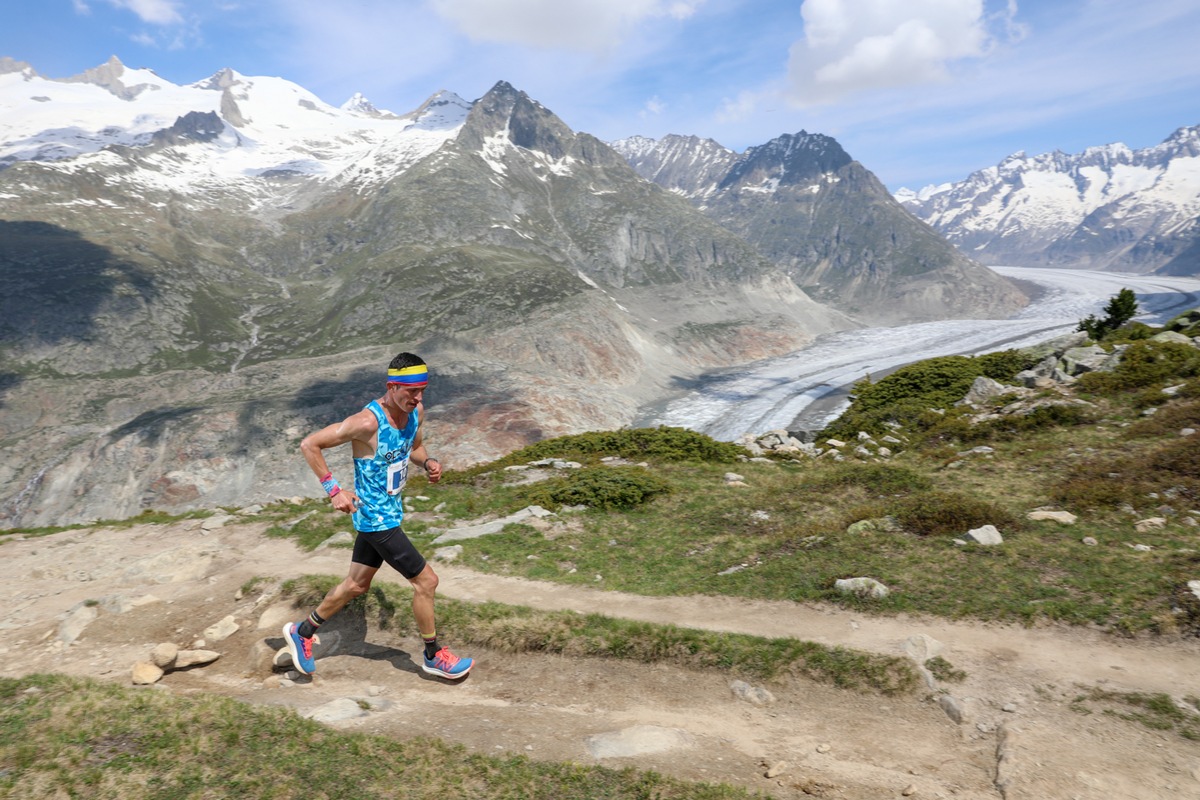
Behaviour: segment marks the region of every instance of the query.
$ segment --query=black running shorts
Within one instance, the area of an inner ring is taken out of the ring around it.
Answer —
[[[353,549],[352,562],[377,569],[385,562],[395,569],[405,578],[411,580],[421,573],[426,565],[426,561],[399,526],[381,531],[358,532]]]

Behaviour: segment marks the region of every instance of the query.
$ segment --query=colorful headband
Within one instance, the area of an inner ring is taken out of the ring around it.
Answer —
[[[428,382],[428,370],[427,365],[421,364],[398,369],[388,369],[388,384],[401,384],[409,386],[425,386]]]

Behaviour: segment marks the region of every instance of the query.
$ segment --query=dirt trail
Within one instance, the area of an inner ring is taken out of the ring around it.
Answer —
[[[189,647],[213,624],[232,615],[240,629],[226,639],[204,643],[222,657],[206,667],[170,672],[158,684],[168,690],[218,692],[251,702],[292,706],[302,713],[326,713],[339,698],[365,699],[374,709],[330,725],[396,737],[430,733],[485,754],[520,753],[533,758],[651,769],[686,779],[729,782],[786,798],[1061,798],[1200,799],[1200,744],[1105,714],[1080,714],[1070,703],[1086,687],[1200,696],[1200,642],[1145,644],[1067,628],[1028,629],[909,618],[875,618],[834,608],[722,598],[651,598],[484,575],[449,564],[437,565],[444,597],[589,612],[704,629],[803,639],[886,654],[902,654],[908,638],[923,634],[943,644],[942,655],[969,677],[936,687],[951,698],[949,713],[932,690],[896,699],[844,691],[801,680],[765,685],[775,700],[760,706],[734,696],[729,676],[600,660],[471,651],[479,666],[459,685],[424,676],[412,661],[420,645],[342,614],[323,627],[317,677],[290,681],[263,661],[280,642],[279,626],[299,613],[267,596],[239,596],[239,588],[251,577],[286,578],[308,573],[343,574],[349,558],[345,549],[300,553],[291,542],[264,538],[262,524],[232,525],[206,532],[194,521],[171,525],[73,531],[0,545],[0,598],[7,612],[0,624],[0,675],[55,671],[129,683],[131,667],[161,641]],[[401,580],[381,570],[380,579]]]

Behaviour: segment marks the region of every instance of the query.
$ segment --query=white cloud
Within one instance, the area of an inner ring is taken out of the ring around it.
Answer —
[[[750,118],[757,112],[764,97],[769,97],[770,93],[757,92],[748,90],[744,90],[734,98],[726,98],[722,100],[720,108],[716,112],[714,116],[717,122],[724,124],[736,123]]]
[[[647,100],[643,108],[639,114],[640,118],[645,119],[649,117],[661,115],[667,108],[666,104],[658,97],[654,96]]]
[[[556,49],[580,49],[596,52],[605,51],[617,45],[628,31],[642,21],[657,17],[684,19],[692,15],[705,0],[430,0],[431,6],[444,18],[452,23],[471,39]]]
[[[1017,35],[1017,29],[1010,24],[1017,5],[1011,0],[1004,11],[986,17],[982,0],[805,0],[801,9],[806,35],[791,47],[789,66],[790,98],[800,104],[830,103],[860,91],[941,81],[948,77],[948,67],[955,62],[986,55],[997,41],[989,27],[1001,28],[1009,38]]]
[[[183,18],[179,10],[178,3],[174,0],[107,0],[110,4],[117,8],[133,12],[144,22],[157,25],[170,25],[182,23]]]

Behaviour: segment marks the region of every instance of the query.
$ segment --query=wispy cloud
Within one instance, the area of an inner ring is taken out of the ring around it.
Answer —
[[[705,0],[430,0],[434,10],[474,41],[495,42],[556,49],[583,49],[593,52],[600,52],[614,48],[641,21],[657,17],[670,17],[678,20],[690,17]]]
[[[156,25],[173,25],[183,23],[183,17],[180,10],[180,3],[175,0],[106,0],[114,7],[130,11],[139,17],[145,23]]]
[[[667,108],[666,104],[658,97],[654,96],[647,100],[638,116],[643,119],[654,116],[657,116],[665,112]]]

